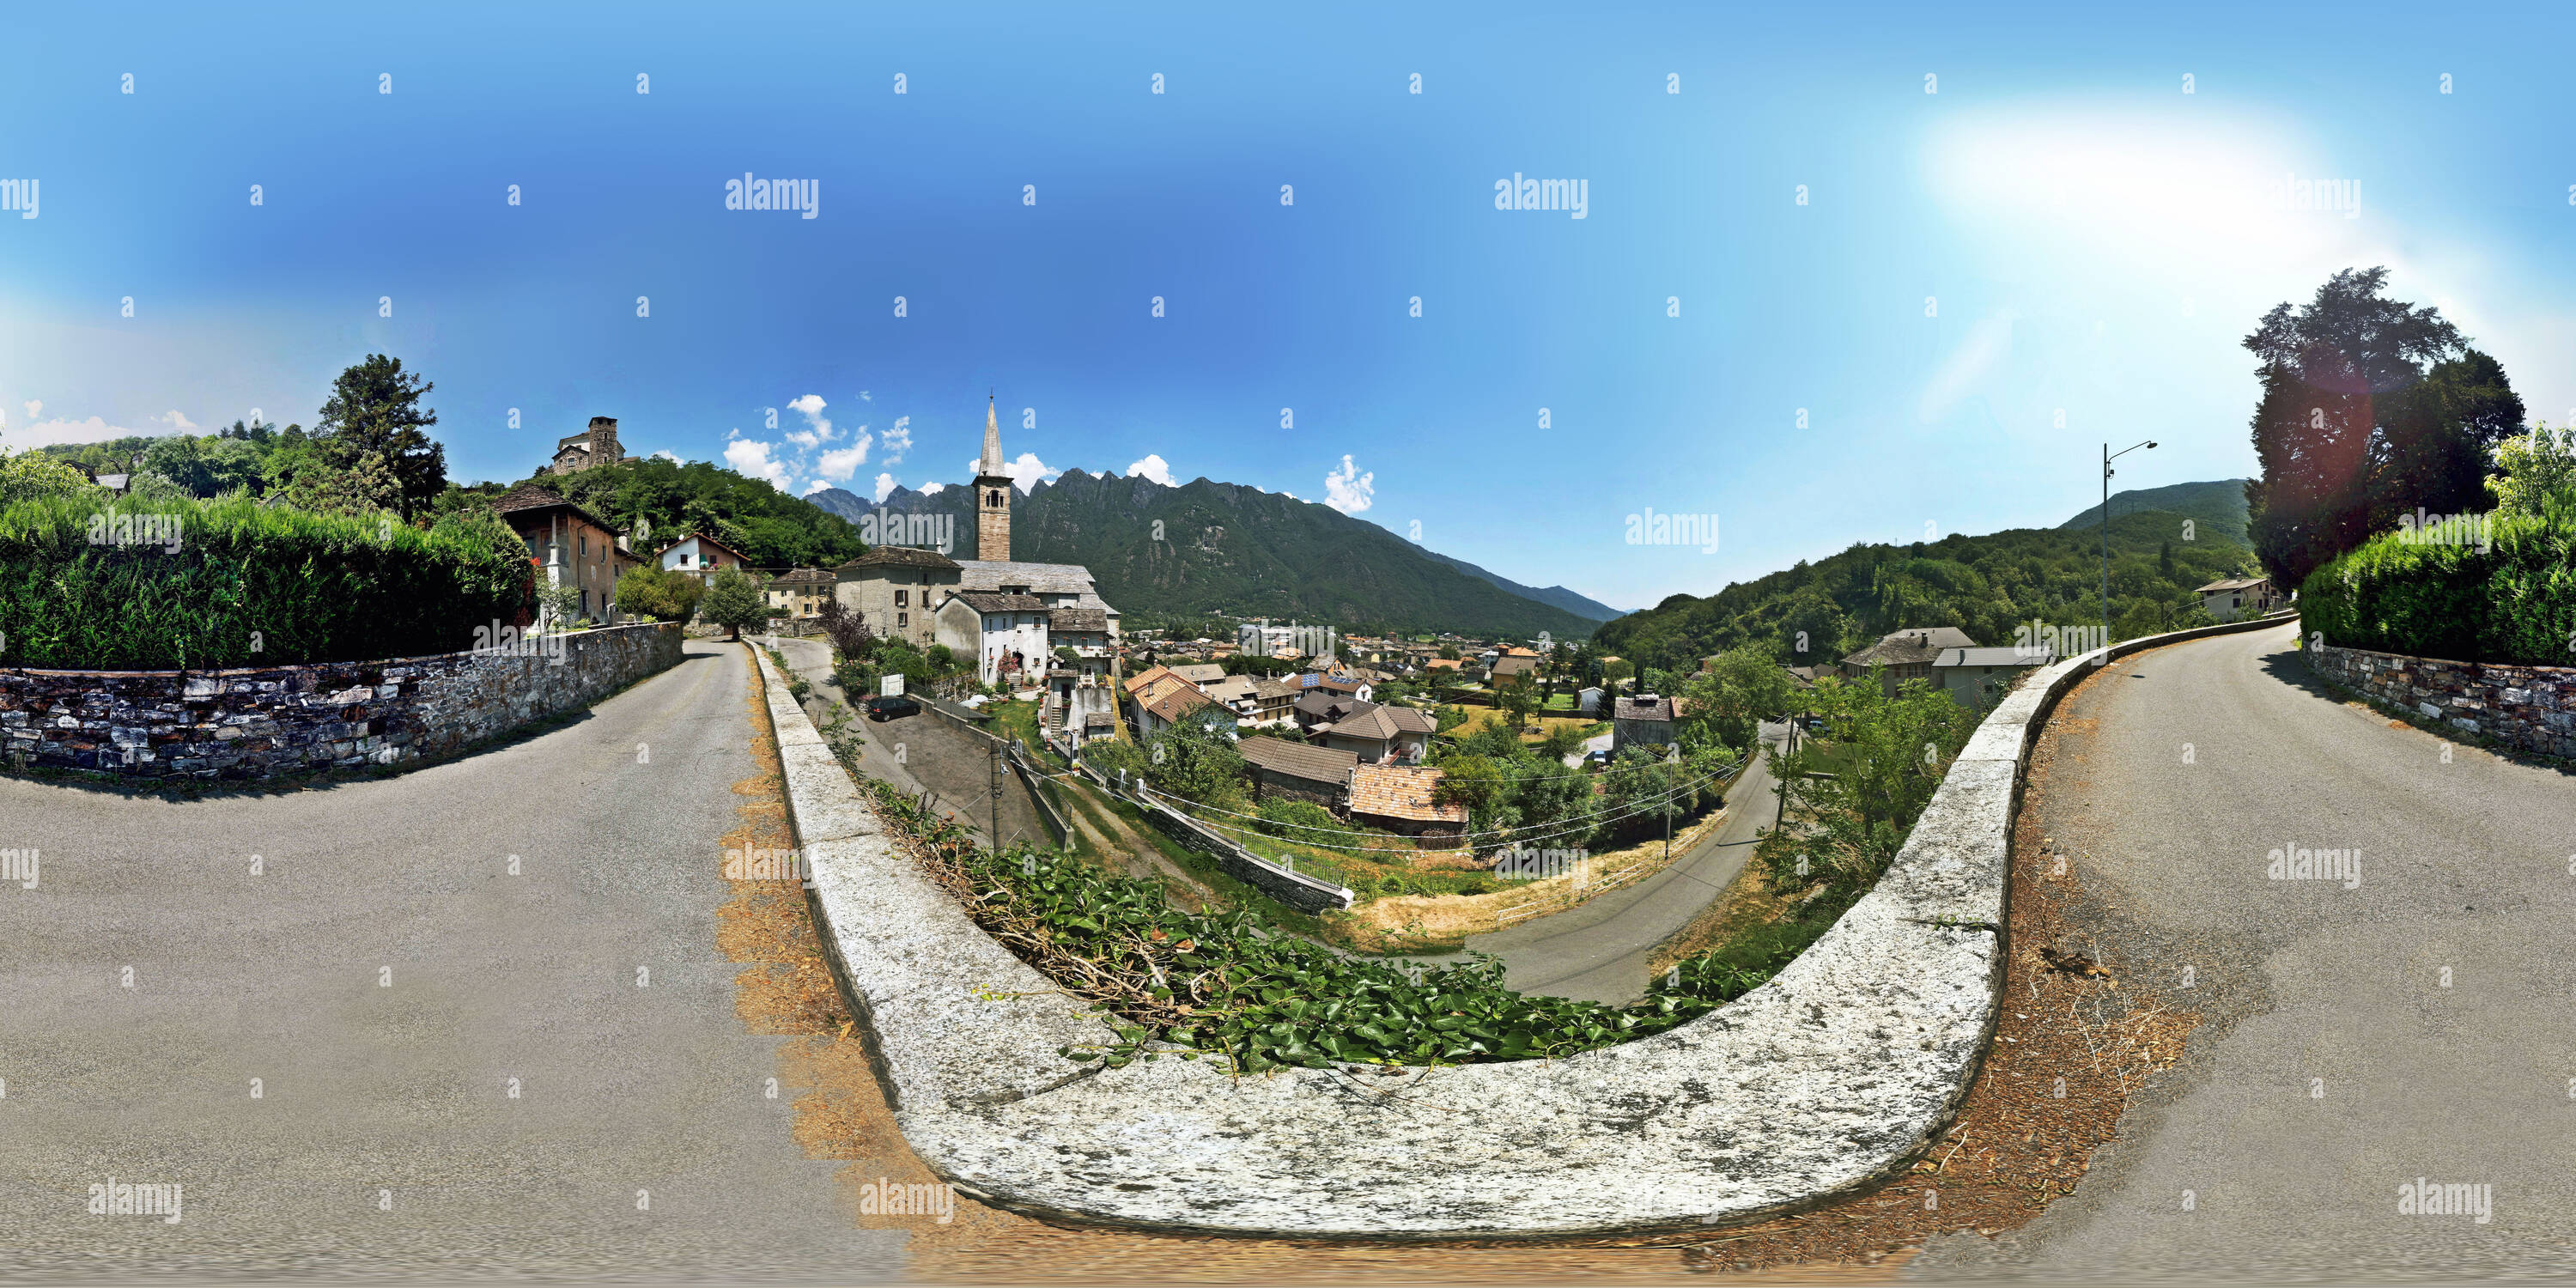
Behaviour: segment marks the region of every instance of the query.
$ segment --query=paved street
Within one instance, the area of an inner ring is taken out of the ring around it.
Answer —
[[[2175,645],[2120,662],[2075,694],[2052,719],[2066,737],[2036,809],[2107,913],[2100,950],[2115,975],[2167,991],[2207,1017],[2162,1091],[2135,1103],[2077,1191],[1995,1246],[1971,1235],[1939,1241],[1910,1270],[1950,1278],[2017,1269],[2060,1283],[2108,1273],[2210,1277],[2473,1275],[2576,1270],[2576,1189],[2568,1168],[2576,1122],[2576,957],[2567,951],[2576,898],[2576,778],[2444,743],[2322,691],[2296,657],[2293,627]],[[2491,1216],[2400,1214],[2401,1184],[2486,1186]],[[2272,850],[2357,850],[2357,881],[2269,878]]]
[[[869,720],[854,705],[866,695],[851,695],[850,718],[843,731],[861,739],[860,770],[917,797],[926,787],[936,807],[991,843],[993,763],[988,740],[936,711],[925,698],[920,714],[879,722]],[[841,692],[831,677],[831,644],[817,638],[781,638],[778,643],[792,670],[812,685],[803,705],[819,729],[833,719]],[[1044,847],[1052,841],[1023,783],[1005,768],[1001,781],[1000,821],[1005,842],[1030,840]]]
[[[183,802],[0,779],[0,846],[41,850],[38,888],[0,886],[0,1277],[68,1274],[443,1278],[506,1276],[867,1280],[899,1272],[902,1232],[859,1230],[835,1162],[809,1159],[790,1134],[793,1088],[766,1096],[780,1038],[748,1035],[735,1012],[735,971],[716,948],[715,910],[728,896],[718,840],[740,825],[733,783],[751,776],[745,656],[739,646],[691,641],[684,661],[554,732],[391,779]],[[116,1181],[184,1185],[183,1221],[87,1215],[88,1186]]]
[[[1522,992],[1620,1004],[1641,999],[1649,985],[1648,968],[1655,947],[1690,924],[1737,877],[1758,839],[1775,821],[1776,800],[1767,749],[1786,735],[1786,724],[1767,724],[1760,727],[1765,750],[1726,791],[1730,816],[1694,849],[1661,871],[1560,913],[1538,917],[1493,934],[1468,937],[1464,949],[1492,954],[1504,961],[1507,985]],[[1414,955],[1425,961],[1449,960],[1456,954]]]

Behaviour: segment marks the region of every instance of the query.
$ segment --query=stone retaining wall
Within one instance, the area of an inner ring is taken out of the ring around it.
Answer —
[[[677,625],[638,624],[539,638],[546,653],[468,652],[378,661],[196,671],[89,672],[0,668],[0,756],[11,769],[54,768],[138,779],[266,780],[368,765],[394,765],[453,754],[538,719],[587,705],[680,660],[682,632]]]
[[[1724,1007],[1660,1035],[1559,1060],[1363,1071],[1295,1069],[1235,1079],[1216,1061],[1163,1058],[1110,1069],[1065,1060],[1059,1048],[1098,1048],[1106,1025],[993,940],[901,853],[762,657],[796,831],[811,863],[822,934],[853,1008],[873,1030],[877,1068],[915,1154],[958,1188],[1004,1208],[1134,1228],[1295,1238],[1426,1239],[1629,1233],[1749,1220],[1796,1209],[1902,1171],[1948,1124],[1982,1057],[2002,980],[2009,835],[2028,749],[2055,701],[2098,665],[2141,648],[2278,624],[2258,620],[2133,641],[2044,668],[1985,717],[1879,884],[1774,979]]]
[[[2313,643],[2302,652],[2312,672],[2341,687],[2522,751],[2576,759],[2576,668],[2457,662]]]

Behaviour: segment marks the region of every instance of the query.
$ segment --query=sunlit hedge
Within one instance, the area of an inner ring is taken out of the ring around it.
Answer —
[[[2564,666],[2576,663],[2576,524],[2527,516],[2488,517],[2483,540],[2473,544],[2432,544],[2406,540],[2401,532],[2382,535],[2313,572],[2302,588],[2299,602],[2303,630],[2333,645],[2459,661]]]
[[[478,625],[524,621],[534,573],[527,548],[505,525],[487,515],[452,518],[425,532],[391,520],[305,513],[244,500],[121,502],[101,491],[13,502],[0,515],[0,665],[60,669],[216,668],[414,656],[469,648]]]

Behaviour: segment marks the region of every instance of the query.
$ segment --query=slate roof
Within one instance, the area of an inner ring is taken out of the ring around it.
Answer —
[[[1073,633],[1108,633],[1107,615],[1103,609],[1074,607],[1050,609],[1050,631]]]
[[[1247,762],[1272,773],[1340,787],[1346,786],[1350,771],[1357,766],[1357,757],[1353,752],[1290,742],[1266,735],[1240,738],[1236,747]]]
[[[817,568],[792,568],[787,572],[771,578],[770,586],[783,589],[798,585],[830,584],[836,580],[831,572]]]
[[[935,551],[903,546],[879,545],[873,547],[858,557],[839,566],[843,569],[878,567],[907,567],[952,570],[961,568],[958,562]]]
[[[1221,665],[1210,663],[1197,663],[1172,667],[1173,672],[1194,683],[1202,684],[1222,679],[1225,675],[1224,669]]]
[[[1906,665],[1925,664],[1934,661],[1944,648],[1978,647],[1976,640],[1957,628],[1939,627],[1935,628],[1911,628],[1890,633],[1878,643],[1846,657],[1843,664],[1850,667],[1863,668],[1873,665]]]
[[[955,600],[963,602],[971,609],[982,615],[1006,613],[1045,613],[1049,611],[1045,603],[1033,595],[1006,594],[980,591],[964,591],[952,596]]]
[[[1436,805],[1431,800],[1444,776],[1441,770],[1415,767],[1357,765],[1350,770],[1349,809],[1353,815],[1370,815],[1426,822],[1465,823],[1468,810],[1462,805]]]
[[[506,516],[516,513],[531,513],[552,508],[560,508],[602,530],[613,531],[611,527],[569,500],[532,485],[523,484],[494,501],[491,507],[496,514]]]
[[[1676,718],[1679,706],[1678,699],[1661,697],[1644,700],[1623,696],[1616,701],[1615,716],[1617,720],[1661,721],[1668,722]]]
[[[1538,666],[1535,656],[1505,655],[1495,661],[1491,668],[1491,674],[1498,679],[1535,672]]]
[[[2199,588],[2195,593],[2208,594],[2251,589],[2268,583],[2268,577],[2252,577],[2216,581]]]
[[[1371,704],[1366,710],[1357,712],[1324,730],[1325,734],[1380,741],[1392,740],[1401,732],[1436,733],[1436,719],[1426,713],[1410,708]]]
[[[1320,690],[1309,690],[1295,702],[1294,707],[1298,712],[1317,719],[1329,718],[1337,708],[1345,718],[1374,708],[1374,704]]]

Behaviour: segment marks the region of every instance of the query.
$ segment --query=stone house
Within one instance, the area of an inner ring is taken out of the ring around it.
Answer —
[[[1974,639],[1955,627],[1910,628],[1889,633],[1876,644],[1845,657],[1840,665],[1843,677],[1856,679],[1868,674],[1873,667],[1882,668],[1881,681],[1886,696],[1892,699],[1901,683],[1914,679],[1936,681],[1932,665],[1944,649],[1980,647]]]
[[[526,541],[547,585],[578,587],[581,593],[579,613],[586,619],[612,625],[619,620],[616,604],[616,582],[627,569],[640,565],[642,559],[623,548],[620,537],[606,524],[572,502],[530,485],[522,485],[493,502],[493,510]]]
[[[617,434],[617,419],[609,417],[593,416],[584,432],[562,438],[549,466],[549,472],[555,475],[566,475],[597,466],[616,463],[625,459]]]
[[[1612,752],[1614,757],[1629,746],[1669,747],[1676,741],[1674,726],[1681,712],[1680,700],[1647,693],[1616,698],[1612,734]]]
[[[932,550],[881,544],[836,569],[834,593],[846,610],[858,615],[871,632],[882,638],[900,638],[923,651],[936,642],[935,599],[963,589],[960,564]]]
[[[820,604],[832,597],[835,580],[833,573],[817,568],[796,568],[770,579],[766,588],[766,596],[770,607],[784,610],[791,618],[814,618],[820,616]]]
[[[974,658],[979,680],[986,685],[1030,686],[1039,683],[1052,662],[1048,640],[1049,607],[1032,595],[969,591],[950,595],[936,611],[936,640],[961,658]]]

